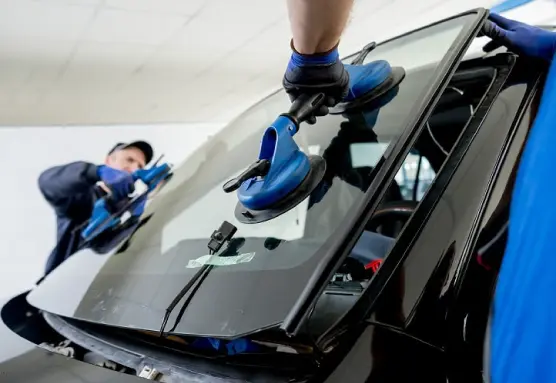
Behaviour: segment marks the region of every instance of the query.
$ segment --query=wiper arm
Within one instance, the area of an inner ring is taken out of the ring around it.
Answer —
[[[160,336],[164,336],[164,330],[171,314],[175,307],[187,293],[191,290],[190,294],[184,303],[174,323],[174,325],[170,330],[170,332],[174,331],[176,327],[179,323],[187,307],[200,286],[206,277],[212,269],[214,265],[210,264],[204,264],[194,275],[192,278],[175,297],[167,308],[160,330]],[[209,252],[211,256],[217,253],[227,241],[230,241],[238,229],[233,225],[225,220],[217,231],[216,229],[212,234],[208,244]]]

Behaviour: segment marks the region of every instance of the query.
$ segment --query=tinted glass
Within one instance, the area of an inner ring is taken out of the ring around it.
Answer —
[[[453,278],[462,278],[466,269],[466,258],[470,249],[468,241],[472,238],[473,231],[478,229],[476,218],[482,208],[485,193],[492,179],[499,153],[505,144],[520,103],[526,91],[527,86],[520,83],[502,91],[497,99],[450,183],[437,204],[394,280],[398,280],[403,287],[396,299],[402,303],[398,318],[403,318],[404,324],[397,322],[396,326],[406,326],[418,336],[440,345],[445,339],[445,328],[446,312],[456,291]],[[469,261],[476,262],[476,258]]]
[[[437,74],[438,65],[462,30],[476,20],[476,14],[469,14],[395,40],[376,50],[371,54],[389,61],[393,66],[405,65],[407,74],[396,97],[376,115],[377,111],[369,110],[362,115],[326,116],[313,126],[303,125],[294,139],[305,152],[323,156],[327,161],[329,189],[318,197],[318,192],[287,214],[268,222],[255,225],[241,225],[233,216],[237,200],[235,193],[225,194],[222,190],[223,183],[240,173],[257,158],[260,140],[265,128],[281,113],[288,110],[290,104],[286,95],[280,92],[263,101],[238,118],[176,170],[174,177],[145,213],[153,216],[133,236],[125,250],[99,261],[86,254],[77,254],[55,271],[29,298],[33,303],[46,310],[63,315],[114,325],[158,330],[166,308],[175,296],[197,271],[208,253],[207,246],[211,234],[225,219],[238,227],[234,249],[221,251],[219,259],[236,264],[215,267],[201,285],[176,329],[177,333],[222,336],[235,336],[275,325],[282,321],[306,285],[321,257],[320,249],[358,204],[371,180],[371,171],[392,142],[402,133],[416,103],[420,102]],[[61,292],[65,295],[72,291],[81,291],[80,298],[59,302]],[[169,320],[168,330],[172,325],[182,304],[178,304]],[[95,273],[94,279],[77,276]]]

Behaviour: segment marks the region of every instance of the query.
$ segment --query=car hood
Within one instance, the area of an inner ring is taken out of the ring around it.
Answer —
[[[126,383],[137,383],[144,382],[143,378],[123,374],[107,369],[89,364],[57,354],[48,351],[34,344],[19,336],[6,326],[5,322],[7,314],[3,308],[8,300],[0,302],[2,310],[2,319],[0,323],[0,362],[0,381],[5,382],[50,383],[66,382],[85,383],[93,381],[99,383],[119,382]]]
[[[418,379],[434,383],[446,382],[448,363],[444,360],[442,351],[388,327],[380,326],[368,323],[353,346],[327,378],[323,378],[322,383],[353,383],[390,381],[403,382],[413,382]],[[0,343],[6,347],[0,348],[0,381],[12,382],[41,383],[67,382],[84,383],[93,381],[98,383],[119,382],[125,383],[144,382],[143,378],[124,374],[63,356],[46,350],[30,342],[13,332],[4,322],[12,322],[12,326],[23,327],[11,318],[7,318],[6,302],[2,301],[0,305],[2,316],[0,323]],[[208,377],[194,381],[215,383],[236,382],[244,380],[230,379],[223,377]],[[188,366],[187,371],[195,373],[195,366]],[[12,299],[25,299],[24,293]],[[179,379],[175,377],[176,381],[191,381]],[[165,368],[159,370],[164,373]]]

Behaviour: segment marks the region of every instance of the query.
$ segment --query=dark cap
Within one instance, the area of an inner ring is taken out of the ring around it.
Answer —
[[[150,163],[153,157],[153,150],[150,144],[144,141],[136,141],[129,143],[118,143],[109,151],[108,155],[120,150],[126,149],[132,147],[134,147],[142,151],[145,157],[146,164]]]

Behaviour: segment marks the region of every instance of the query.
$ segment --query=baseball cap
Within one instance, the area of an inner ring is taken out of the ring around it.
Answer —
[[[117,151],[132,147],[134,147],[142,151],[144,155],[146,160],[146,164],[150,163],[153,157],[153,150],[151,145],[145,141],[140,140],[138,141],[134,141],[130,143],[118,143],[108,152],[108,156],[109,155]]]

